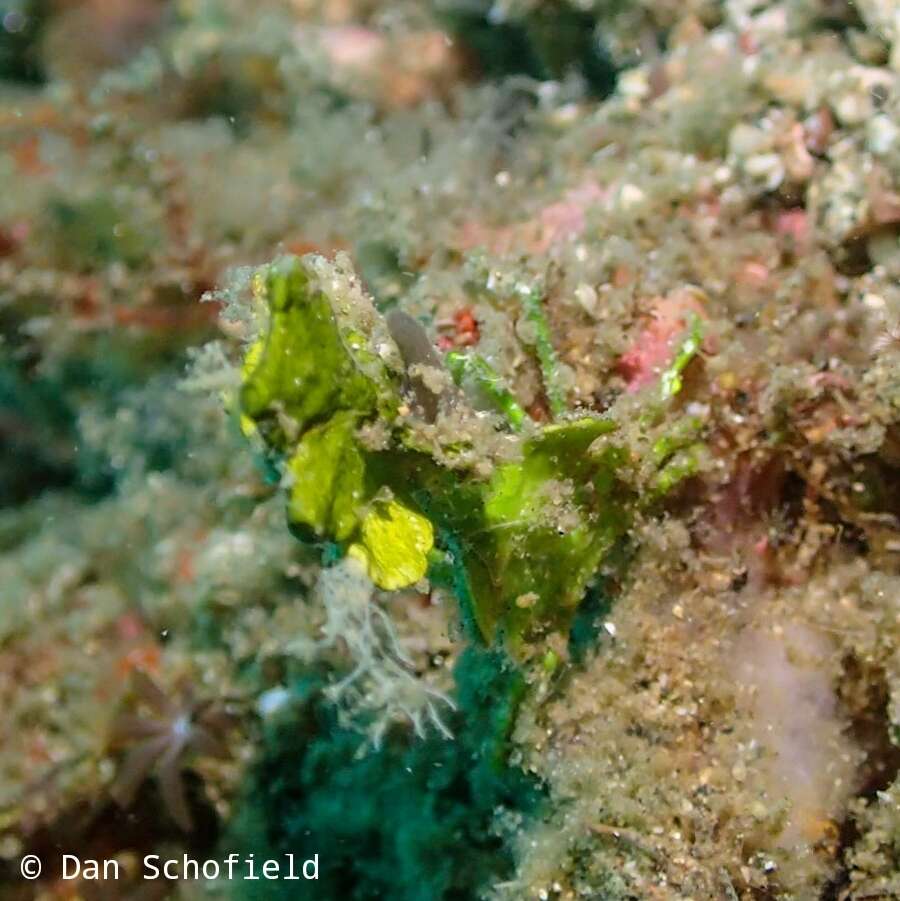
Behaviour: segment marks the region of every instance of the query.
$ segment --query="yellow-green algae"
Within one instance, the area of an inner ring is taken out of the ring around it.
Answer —
[[[448,469],[416,441],[400,389],[401,373],[384,361],[394,359],[388,336],[380,334],[382,357],[373,345],[374,308],[355,309],[350,298],[333,303],[317,286],[309,263],[288,257],[269,267],[258,281],[268,308],[268,332],[249,352],[240,397],[242,410],[272,450],[285,458],[289,494],[288,515],[292,524],[316,540],[332,542],[364,562],[375,585],[393,591],[424,578],[435,532],[453,537],[446,545],[453,565],[458,566],[479,635],[489,643],[502,636],[514,648],[550,629],[566,629],[602,559],[628,527],[627,493],[615,476],[623,457],[610,445],[592,453],[593,442],[614,430],[613,422],[597,416],[581,416],[509,437],[519,445],[519,460],[498,464],[488,476]],[[390,428],[385,447],[367,449],[355,433],[360,426],[377,421]]]

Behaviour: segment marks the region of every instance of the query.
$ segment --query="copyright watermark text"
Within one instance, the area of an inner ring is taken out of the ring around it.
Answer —
[[[319,854],[305,860],[289,853],[280,857],[257,860],[254,855],[241,856],[233,853],[221,858],[198,859],[185,854],[180,857],[165,858],[156,854],[149,854],[142,857],[139,878],[146,881],[163,880],[171,881],[186,880],[240,880],[253,881],[262,880],[309,881],[318,880]],[[27,880],[34,880],[40,877],[46,863],[54,868],[47,870],[47,875],[60,880],[114,881],[125,877],[124,865],[115,858],[95,859],[65,853],[52,861],[45,861],[33,854],[23,856],[19,863],[20,875]]]

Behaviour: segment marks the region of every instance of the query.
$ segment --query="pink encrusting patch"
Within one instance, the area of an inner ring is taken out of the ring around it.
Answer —
[[[810,249],[812,236],[808,213],[802,208],[797,207],[781,211],[777,216],[775,224],[776,233],[784,237],[788,237],[794,241],[798,248],[805,250]]]
[[[495,253],[507,253],[516,250],[525,250],[532,253],[542,253],[563,242],[580,238],[587,226],[586,212],[592,207],[600,204],[610,196],[610,191],[603,188],[593,180],[588,180],[566,192],[562,199],[541,208],[533,218],[509,226],[493,227],[477,222],[468,222],[462,226],[454,243],[456,249],[465,251],[480,247],[484,247]]]
[[[784,809],[780,833],[774,837],[777,846],[788,851],[825,840],[834,819],[840,816],[854,788],[853,767],[858,758],[847,732],[835,686],[836,671],[834,642],[826,630],[782,616],[778,622],[745,628],[735,642],[727,647],[727,664],[732,670],[739,706],[743,708],[746,728],[759,750],[756,770],[764,791],[763,797],[777,799]]]
[[[539,241],[540,249],[544,250],[561,241],[580,237],[586,229],[586,211],[591,207],[600,203],[608,196],[608,192],[603,189],[594,181],[587,181],[567,192],[563,200],[549,205],[542,210],[539,217],[540,223],[540,236]]]
[[[373,29],[360,26],[337,26],[323,29],[320,33],[323,48],[332,64],[339,68],[364,68],[375,63],[386,47],[386,38]],[[301,28],[301,35],[305,32]]]
[[[633,393],[655,381],[674,358],[678,342],[690,325],[692,316],[705,316],[703,308],[695,292],[689,289],[679,289],[663,297],[654,298],[650,303],[650,312],[644,319],[636,340],[619,358],[616,365],[617,372],[625,379],[627,392]]]

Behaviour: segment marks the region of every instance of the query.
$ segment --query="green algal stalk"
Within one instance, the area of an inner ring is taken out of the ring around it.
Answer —
[[[705,424],[702,418],[694,416],[687,416],[677,421],[668,433],[656,440],[651,447],[651,458],[657,469],[650,482],[650,499],[655,500],[668,494],[683,481],[699,472],[708,455],[705,443],[699,438]]]
[[[538,290],[523,290],[520,295],[526,322],[532,326],[534,351],[541,369],[544,385],[551,412],[556,419],[566,412],[565,391],[561,383],[559,359],[552,341],[549,324],[543,310],[543,296]]]
[[[451,351],[445,355],[445,362],[455,382],[459,386],[470,380],[478,392],[499,412],[503,415],[514,430],[519,431],[526,419],[526,414],[497,371],[480,354]]]
[[[699,352],[703,336],[702,320],[696,314],[692,319],[688,333],[682,342],[671,365],[663,372],[660,382],[660,399],[665,402],[679,393],[683,386],[683,374],[688,365]]]

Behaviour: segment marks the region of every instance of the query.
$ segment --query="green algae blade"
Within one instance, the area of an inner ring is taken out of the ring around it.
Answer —
[[[352,411],[362,417],[388,412],[397,403],[396,392],[387,367],[368,347],[369,336],[351,316],[352,306],[335,307],[325,293],[314,285],[312,273],[295,258],[285,258],[268,267],[259,280],[261,297],[268,305],[270,321],[267,334],[258,350],[250,349],[256,361],[246,376],[239,396],[243,414],[255,423],[270,446],[282,452],[289,450],[292,438],[301,433],[312,423],[323,421],[339,410]]]
[[[609,420],[587,418],[549,427],[526,443],[523,461],[500,468],[492,479],[485,505],[485,521],[492,535],[495,559],[492,571],[496,589],[492,602],[481,611],[482,628],[491,631],[499,626],[513,643],[522,642],[533,629],[566,629],[600,562],[626,528],[628,520],[623,502],[616,494],[615,467],[619,461],[608,455],[598,458],[590,453],[591,444],[616,428]]]
[[[378,586],[387,590],[395,590],[415,583],[425,576],[428,568],[428,556],[434,545],[434,528],[428,519],[401,503],[393,500],[386,502],[375,502],[362,521],[360,541],[350,546],[349,554],[364,563],[371,579]]]
[[[310,527],[318,538],[329,537],[339,542],[349,539],[359,525],[358,507],[364,500],[365,464],[355,439],[356,414],[349,411],[339,411],[325,424],[310,428],[301,438],[294,453],[286,463],[291,479],[289,494],[288,515],[293,524]]]
[[[364,563],[374,584],[391,591],[415,584],[426,575],[437,540],[445,553],[438,569],[450,567],[455,592],[483,641],[502,642],[517,655],[552,631],[565,630],[603,558],[629,526],[628,505],[616,476],[622,463],[613,444],[594,451],[593,445],[616,428],[609,420],[589,416],[547,426],[528,437],[514,433],[524,426],[525,413],[488,363],[454,357],[448,363],[464,377],[474,377],[512,427],[518,451],[487,474],[454,468],[415,436],[415,414],[403,400],[401,371],[388,363],[400,357],[384,322],[366,297],[347,281],[343,293],[320,288],[321,261],[288,258],[260,271],[258,297],[268,305],[268,332],[247,354],[240,397],[243,422],[284,464],[289,493],[288,517],[299,534],[319,543],[330,543]],[[550,379],[555,358],[542,312],[538,308],[537,350]],[[358,434],[367,423],[381,430],[381,447],[364,447]],[[562,413],[561,394],[553,392],[553,378],[547,388],[557,414]]]

